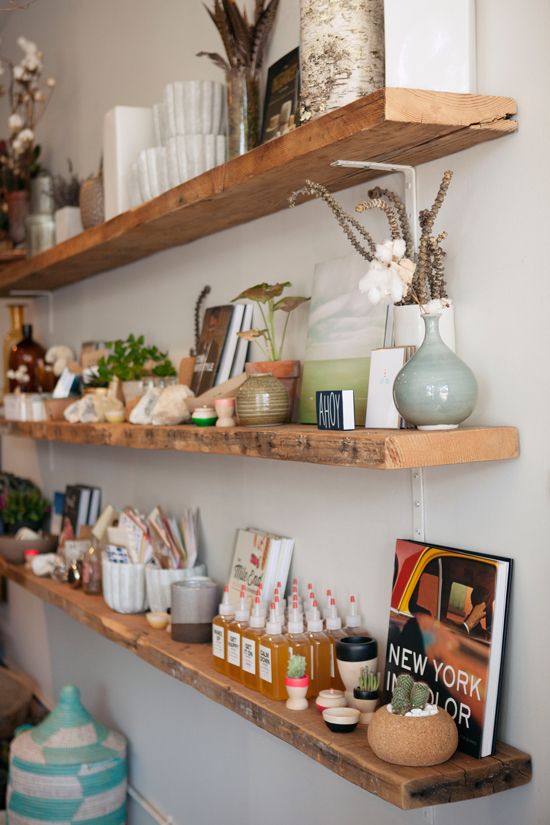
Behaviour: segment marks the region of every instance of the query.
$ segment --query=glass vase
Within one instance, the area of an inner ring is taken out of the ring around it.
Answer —
[[[395,380],[393,390],[395,404],[402,417],[409,423],[415,425],[421,430],[454,429],[473,412],[477,398],[478,389],[476,379],[469,367],[450,350],[442,340],[439,330],[439,315],[426,313],[423,317],[426,332],[423,344],[416,353],[400,371]]]
[[[241,155],[258,145],[260,130],[260,106],[259,73],[250,73],[244,68],[234,68],[226,74],[227,105],[228,119],[228,160]]]

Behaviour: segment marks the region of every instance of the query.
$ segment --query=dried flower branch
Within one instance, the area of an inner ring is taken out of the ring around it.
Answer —
[[[220,68],[227,72],[234,68],[244,68],[252,75],[261,68],[267,40],[273,25],[280,0],[256,0],[252,21],[249,22],[246,8],[241,12],[235,0],[214,0],[214,8],[205,7],[220,35],[226,54],[225,58],[217,53],[201,51],[196,56],[207,56]]]
[[[431,208],[420,212],[419,219],[421,234],[419,245],[417,267],[413,281],[412,288],[422,304],[428,302],[432,297],[430,287],[433,260],[430,251],[430,240],[434,224],[447,192],[453,175],[453,171],[447,170],[444,174],[437,195]]]
[[[384,198],[392,204],[398,216],[401,228],[401,235],[406,245],[406,256],[412,260],[414,256],[414,248],[412,234],[410,225],[405,205],[399,196],[393,191],[379,187],[376,187],[368,191],[368,198],[373,199]]]
[[[390,229],[391,237],[392,240],[396,240],[401,238],[401,228],[395,211],[390,204],[386,202],[383,198],[373,198],[368,201],[364,201],[358,204],[355,208],[356,212],[361,213],[368,210],[377,209],[383,211],[387,218]]]
[[[211,291],[211,287],[207,284],[201,291],[195,304],[194,313],[194,332],[195,346],[191,349],[190,355],[193,356],[198,352],[201,326],[201,308],[206,298]]]
[[[289,198],[289,205],[292,209],[296,204],[297,198],[302,195],[307,195],[322,199],[332,211],[338,223],[356,251],[368,261],[372,261],[376,250],[376,244],[372,237],[356,218],[347,213],[324,186],[306,179],[304,187],[293,192]],[[354,235],[353,231],[359,234],[368,243],[368,249],[363,246]]]

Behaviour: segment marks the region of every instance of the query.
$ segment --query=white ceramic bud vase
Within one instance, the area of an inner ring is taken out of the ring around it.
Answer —
[[[425,339],[425,326],[420,308],[417,304],[401,306],[397,305],[393,307],[393,330],[394,346],[415,346],[418,350]],[[440,316],[439,331],[443,341],[454,353],[456,349],[455,338],[455,324],[454,303],[443,310]]]

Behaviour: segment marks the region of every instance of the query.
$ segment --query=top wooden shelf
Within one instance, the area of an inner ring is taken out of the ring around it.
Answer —
[[[402,89],[382,89],[306,124],[294,131],[174,188],[136,208],[27,260],[2,267],[0,274],[0,295],[9,295],[12,289],[57,289],[150,255],[287,208],[289,194],[308,177],[335,191],[360,183],[374,176],[372,172],[331,167],[331,163],[338,159],[372,161],[418,165],[511,133],[517,129],[515,100],[507,97],[469,95]]]
[[[531,760],[529,755],[503,743],[497,743],[495,755],[478,760],[458,752],[446,763],[432,767],[401,767],[383,762],[371,752],[364,727],[346,735],[330,732],[312,703],[307,711],[289,711],[283,702],[273,701],[214,671],[210,646],[185,644],[173,641],[165,631],[152,630],[142,615],[121,615],[110,610],[101,597],[88,595],[56,581],[38,578],[23,567],[6,563],[0,556],[0,573],[46,602],[59,608],[76,620],[128,650],[136,656],[270,733],[345,779],[403,809],[408,809],[482,797],[528,783],[531,778]]]

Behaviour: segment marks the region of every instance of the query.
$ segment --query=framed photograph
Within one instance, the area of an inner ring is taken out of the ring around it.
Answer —
[[[299,102],[300,80],[299,48],[296,48],[272,65],[268,71],[264,104],[261,138],[262,144],[291,131],[299,125]]]

